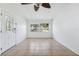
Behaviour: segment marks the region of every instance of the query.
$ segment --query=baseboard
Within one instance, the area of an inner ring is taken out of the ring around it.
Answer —
[[[2,55],[2,54],[11,49],[17,45],[14,45],[5,51],[1,52],[1,57]]]
[[[79,55],[79,51],[66,47],[69,49],[78,55]]]
[[[76,54],[79,55],[79,51],[73,49],[67,46],[60,42],[61,41],[55,40],[58,42],[63,45],[63,46],[67,48]]]

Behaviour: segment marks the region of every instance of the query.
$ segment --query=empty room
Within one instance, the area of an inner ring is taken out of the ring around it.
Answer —
[[[79,54],[79,3],[0,3],[0,56],[78,56]]]

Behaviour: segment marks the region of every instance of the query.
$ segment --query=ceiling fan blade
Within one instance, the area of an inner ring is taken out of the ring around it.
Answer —
[[[39,7],[34,5],[34,9],[36,12],[39,8]]]
[[[48,3],[42,3],[42,6],[46,8],[51,8],[50,4]]]
[[[31,4],[33,3],[21,3],[21,5],[26,5]]]

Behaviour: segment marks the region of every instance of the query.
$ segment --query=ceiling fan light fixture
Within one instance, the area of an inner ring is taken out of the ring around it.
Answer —
[[[40,8],[38,6],[34,5],[34,10],[36,11]]]
[[[42,3],[42,6],[46,8],[51,8],[50,4],[48,3]]]
[[[33,3],[34,6],[34,10],[37,11],[39,10],[40,6],[44,7],[45,8],[51,8],[50,3]],[[21,5],[25,5],[32,4],[32,3],[21,3]]]

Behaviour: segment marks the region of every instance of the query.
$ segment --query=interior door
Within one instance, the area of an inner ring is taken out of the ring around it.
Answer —
[[[2,16],[1,25],[2,29],[1,38],[1,46],[2,50],[1,51],[3,52],[7,50],[13,46],[15,45],[15,33],[13,29],[15,29],[13,27],[14,23],[13,22],[14,19],[6,14],[7,13],[3,13]]]

